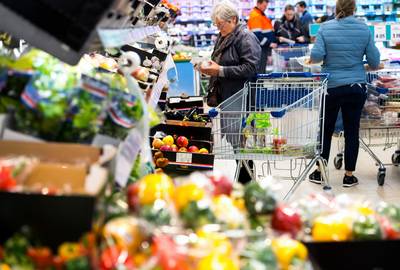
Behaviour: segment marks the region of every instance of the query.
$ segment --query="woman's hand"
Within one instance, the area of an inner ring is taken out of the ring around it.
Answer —
[[[205,62],[200,65],[200,72],[203,74],[214,77],[218,77],[220,69],[220,65],[213,61],[207,61],[209,62]]]
[[[307,59],[303,62],[307,65],[310,65],[315,63],[310,59],[312,58],[309,58]]]
[[[301,43],[304,43],[305,41],[305,37],[303,36],[301,36],[296,39],[296,40]]]

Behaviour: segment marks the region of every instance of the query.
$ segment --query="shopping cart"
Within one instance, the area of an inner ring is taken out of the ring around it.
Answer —
[[[299,58],[310,55],[310,51],[307,45],[294,45],[292,46],[284,46],[272,49],[273,72],[301,72],[308,71],[296,59]]]
[[[386,174],[386,167],[391,165],[400,166],[400,68],[372,72],[367,74],[367,88],[368,98],[365,105],[361,120],[360,129],[360,145],[361,149],[365,150],[376,163],[378,167],[377,180],[380,186],[384,185]],[[381,147],[385,150],[391,149],[397,145],[397,149],[393,154],[391,159],[392,163],[388,164],[383,163],[372,148]],[[344,148],[343,135],[339,139],[339,154],[335,157],[334,162],[336,169],[340,170],[343,165],[343,152]]]
[[[293,160],[302,158],[311,160],[295,180],[292,187],[284,199],[288,199],[305,179],[315,164],[320,164],[324,182],[324,189],[330,189],[325,169],[325,165],[320,153],[321,143],[319,134],[323,123],[324,109],[322,105],[322,98],[327,88],[327,74],[297,73],[273,73],[260,76],[255,83],[247,83],[243,89],[225,101],[217,108],[211,111],[213,118],[214,153],[215,159],[230,160],[236,160],[238,164],[235,179],[238,180],[240,169],[244,166],[252,178],[256,181],[255,172],[249,165],[248,161],[276,161]]]

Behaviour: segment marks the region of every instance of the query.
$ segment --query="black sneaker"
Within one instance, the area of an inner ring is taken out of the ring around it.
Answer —
[[[359,184],[358,179],[354,176],[349,176],[345,175],[343,181],[343,187],[345,187],[346,188],[355,186]]]
[[[309,176],[309,181],[316,184],[322,184],[321,173],[320,171],[316,170]]]

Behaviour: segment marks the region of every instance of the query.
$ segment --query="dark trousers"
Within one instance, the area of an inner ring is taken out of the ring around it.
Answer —
[[[345,145],[345,171],[355,171],[359,150],[359,133],[361,113],[367,97],[365,85],[359,84],[352,84],[354,85],[349,85],[328,89],[328,95],[325,96],[325,111],[323,136],[322,147],[322,157],[328,161],[330,153],[332,138],[335,129],[335,125],[340,109],[342,112],[344,129]]]
[[[240,169],[239,176],[239,180],[238,178],[239,183],[240,183],[244,185],[249,184],[247,183],[251,182],[252,178],[245,167],[244,166]],[[251,167],[249,168],[254,168],[254,164],[253,161],[249,160],[248,163],[248,165]]]
[[[262,52],[261,56],[260,65],[258,71],[259,74],[265,74],[266,72],[266,68],[267,66],[268,56],[272,55],[271,54],[271,48],[268,46],[262,46]]]

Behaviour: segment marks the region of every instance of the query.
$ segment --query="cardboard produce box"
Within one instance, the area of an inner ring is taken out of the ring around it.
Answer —
[[[54,248],[66,241],[76,241],[86,232],[91,230],[93,220],[95,212],[97,198],[103,190],[108,177],[107,170],[96,164],[100,160],[101,152],[98,148],[87,146],[71,144],[41,143],[8,141],[0,141],[0,158],[17,156],[36,157],[39,161],[23,182],[24,191],[12,192],[0,191],[0,243],[5,241],[24,226],[29,226],[32,230],[34,236],[41,240],[41,244],[50,246]],[[51,194],[51,190],[61,190],[61,193]]]

